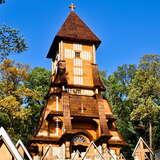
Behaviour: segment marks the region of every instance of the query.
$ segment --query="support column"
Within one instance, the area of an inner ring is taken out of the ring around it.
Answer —
[[[93,52],[93,63],[96,64],[96,51],[95,46],[94,44],[92,48]]]
[[[54,69],[55,69],[54,65],[55,65],[52,59],[51,61],[51,67],[52,75],[54,73]]]
[[[56,96],[56,111],[59,111],[59,98],[60,97]]]
[[[66,141],[65,144],[65,159],[68,160],[71,158],[71,146],[69,141]]]
[[[107,123],[106,115],[105,114],[105,110],[103,104],[103,100],[102,99],[98,99],[98,104],[99,116],[101,131],[101,135],[107,135],[108,136],[109,135],[109,131]]]
[[[69,97],[68,93],[64,92],[63,91],[62,97],[63,95],[63,111],[64,123],[65,131],[67,132],[71,131],[72,128],[71,121],[70,109],[69,104]]]
[[[59,50],[60,60],[63,60],[64,59],[63,48],[63,41],[60,41],[59,44]]]
[[[57,117],[56,122],[56,136],[60,135],[59,134],[59,121]]]
[[[61,61],[61,49],[62,51],[61,46],[61,42],[59,42],[59,57]]]

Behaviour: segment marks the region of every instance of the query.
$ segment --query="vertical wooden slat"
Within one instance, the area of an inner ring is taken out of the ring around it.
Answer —
[[[62,95],[63,97],[63,113],[64,121],[65,131],[71,131],[72,128],[71,123],[70,109],[69,104],[69,95],[68,94],[64,92]]]
[[[93,52],[93,63],[96,64],[96,49],[94,44],[92,48]]]
[[[70,143],[71,142],[67,141],[65,143],[65,159],[68,160],[71,158],[71,152],[70,147]]]
[[[107,122],[106,118],[105,111],[103,104],[103,102],[100,98],[98,101],[98,105],[99,117],[100,122],[101,134],[103,134],[108,135],[109,133]]]

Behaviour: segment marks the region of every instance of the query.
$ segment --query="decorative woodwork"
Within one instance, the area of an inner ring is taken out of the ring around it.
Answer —
[[[30,148],[33,148],[35,157],[38,156],[42,157],[40,154],[42,149],[52,145],[54,151],[61,154],[61,159],[71,159],[72,155],[78,150],[79,155],[78,154],[79,159],[85,156],[80,156],[80,155],[85,153],[87,157],[91,157],[95,158],[97,155],[100,159],[103,157],[95,144],[99,146],[103,151],[103,153],[107,153],[107,149],[113,150],[117,155],[120,154],[121,147],[126,144],[115,126],[115,119],[112,113],[111,107],[107,100],[102,97],[102,92],[105,91],[105,87],[100,77],[97,64],[96,63],[96,50],[101,42],[99,39],[79,17],[76,13],[72,11],[55,37],[47,56],[47,57],[52,59],[52,73],[50,89],[46,98],[47,102],[41,114],[40,122],[35,134],[30,141]],[[55,155],[49,154],[51,158],[55,159]]]

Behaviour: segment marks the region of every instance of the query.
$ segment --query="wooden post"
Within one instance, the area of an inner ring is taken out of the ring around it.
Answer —
[[[59,111],[59,98],[60,97],[56,96],[56,111]]]
[[[93,63],[96,64],[96,52],[95,45],[92,46],[92,52],[93,50],[92,54],[93,52]]]
[[[55,68],[54,66],[55,64],[53,61],[53,60],[51,60],[51,70],[53,75]]]
[[[66,132],[71,131],[72,127],[71,122],[70,107],[69,104],[69,97],[68,93],[64,92],[63,92],[62,96],[63,100],[63,114],[64,120],[63,121],[65,129]]]
[[[150,120],[149,123],[149,137],[150,145],[150,149],[152,149],[152,124]]]
[[[59,44],[59,60],[63,60],[64,59],[63,50],[63,41],[60,41]]]
[[[99,99],[98,102],[98,107],[99,115],[100,125],[101,131],[101,135],[109,135],[109,131],[107,123],[106,115],[105,114],[105,110],[103,104],[103,99]]]
[[[70,147],[70,143],[71,142],[67,141],[65,143],[65,159],[68,160],[71,158]]]

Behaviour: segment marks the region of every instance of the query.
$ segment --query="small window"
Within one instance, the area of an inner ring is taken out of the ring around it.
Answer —
[[[80,52],[75,52],[75,58],[80,58]]]

